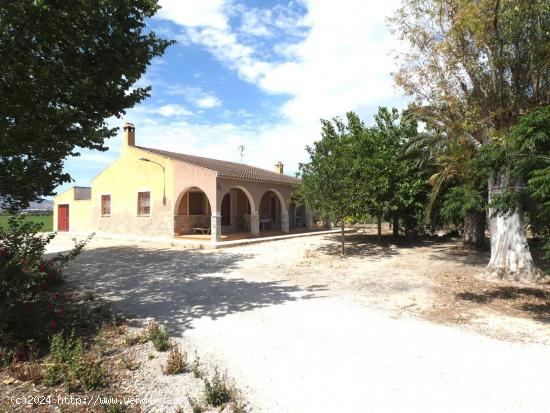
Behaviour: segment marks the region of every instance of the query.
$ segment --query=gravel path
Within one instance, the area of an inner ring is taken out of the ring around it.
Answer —
[[[67,272],[68,279],[90,288],[123,310],[141,317],[153,317],[166,324],[182,345],[197,349],[202,359],[226,368],[250,401],[254,411],[266,413],[323,412],[538,412],[547,410],[550,385],[546,375],[550,369],[550,346],[500,341],[462,329],[434,324],[411,318],[396,309],[412,304],[427,306],[430,302],[431,284],[414,277],[414,268],[433,270],[453,266],[467,274],[475,265],[449,261],[434,247],[418,254],[406,266],[397,252],[382,257],[369,250],[370,256],[341,261],[327,260],[326,256],[335,240],[312,237],[305,240],[292,240],[217,251],[192,251],[157,245],[135,245],[96,240]],[[65,241],[61,239],[51,248],[61,250]],[[179,390],[163,384],[169,394]]]

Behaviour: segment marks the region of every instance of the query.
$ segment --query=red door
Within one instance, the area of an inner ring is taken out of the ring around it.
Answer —
[[[69,205],[59,205],[58,208],[58,231],[69,231]]]

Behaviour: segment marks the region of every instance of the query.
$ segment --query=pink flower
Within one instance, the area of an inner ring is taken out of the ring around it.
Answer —
[[[51,295],[51,299],[52,301],[56,301],[57,297],[57,293],[56,292],[52,292]]]
[[[51,320],[50,322],[50,326],[53,330],[57,329],[58,325],[57,321],[55,320]]]

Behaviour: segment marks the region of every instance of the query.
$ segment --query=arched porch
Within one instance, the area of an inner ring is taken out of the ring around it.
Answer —
[[[280,230],[284,232],[288,232],[288,213],[283,196],[279,193],[270,189],[263,194],[259,203],[259,229],[260,233],[267,230]]]
[[[222,198],[220,207],[221,223],[221,228],[222,240],[223,238],[223,234],[228,234],[242,232],[251,232],[251,215],[253,211],[255,211],[254,201],[250,193],[244,187],[236,186],[226,191]]]
[[[210,234],[211,230],[211,217],[212,211],[210,201],[204,191],[198,187],[191,187],[181,192],[175,204],[174,219],[174,232],[176,236],[201,234],[203,235]]]

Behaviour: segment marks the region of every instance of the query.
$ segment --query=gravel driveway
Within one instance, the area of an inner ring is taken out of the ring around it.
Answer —
[[[300,240],[290,240],[215,251],[186,250],[158,245],[95,240],[67,271],[68,279],[93,290],[123,310],[139,317],[153,317],[167,324],[175,338],[199,351],[201,357],[226,368],[250,401],[254,411],[275,413],[314,412],[539,412],[547,410],[550,391],[550,345],[500,341],[456,327],[439,325],[412,318],[397,309],[412,305],[430,305],[431,284],[411,276],[415,265],[432,270],[451,265],[466,273],[474,270],[475,265],[446,260],[433,246],[407,265],[399,264],[401,252],[378,254],[370,251],[368,256],[342,261],[327,261],[325,257],[337,241],[321,237],[310,237]],[[60,239],[51,248],[63,249],[64,240]]]

